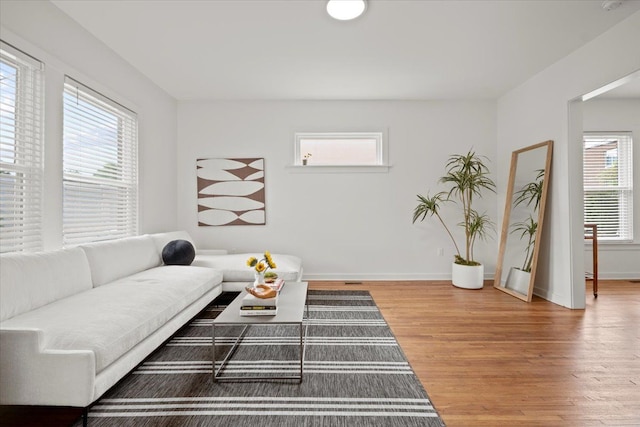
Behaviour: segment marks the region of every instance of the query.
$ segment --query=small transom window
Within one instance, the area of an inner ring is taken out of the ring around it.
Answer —
[[[295,165],[316,166],[381,166],[386,165],[386,156],[383,143],[383,132],[320,132],[318,133],[295,133]]]

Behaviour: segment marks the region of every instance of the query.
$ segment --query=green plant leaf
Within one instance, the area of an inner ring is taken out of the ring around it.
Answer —
[[[414,209],[413,218],[414,224],[418,219],[424,220],[427,215],[437,216],[454,242],[460,259],[465,262],[473,262],[473,247],[477,238],[484,239],[493,225],[486,214],[479,215],[473,208],[474,198],[481,198],[484,191],[495,192],[496,185],[489,176],[489,170],[485,163],[486,157],[477,155],[473,150],[469,150],[465,155],[451,155],[445,166],[446,174],[439,179],[439,183],[447,185],[450,189],[438,193],[432,197],[418,196],[419,205]],[[465,229],[465,258],[462,258],[455,240],[439,214],[440,204],[449,201],[453,201],[461,207],[463,220],[460,224]]]

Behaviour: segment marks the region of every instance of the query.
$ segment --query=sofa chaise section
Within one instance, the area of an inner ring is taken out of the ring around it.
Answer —
[[[173,232],[161,233],[151,235],[160,253],[166,244],[173,240],[188,240],[196,249],[196,255],[191,265],[212,268],[223,272],[222,290],[226,292],[238,292],[243,290],[246,286],[254,281],[254,274],[252,269],[247,267],[246,262],[250,256],[259,256],[260,252],[250,253],[229,254],[226,250],[218,249],[198,249],[191,237],[186,231],[177,231]],[[277,265],[275,271],[279,277],[289,282],[302,282],[303,267],[301,258],[292,255],[282,254],[271,254]]]

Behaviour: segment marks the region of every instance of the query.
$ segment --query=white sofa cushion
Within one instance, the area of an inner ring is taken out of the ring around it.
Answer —
[[[95,354],[96,372],[100,372],[204,294],[219,285],[222,279],[222,273],[205,268],[186,266],[163,266],[148,270],[114,282],[63,299],[15,317],[0,324],[3,329],[22,328],[31,328],[43,330],[43,348],[47,350],[92,350]]]
[[[254,270],[247,266],[246,262],[248,258],[252,256],[259,257],[260,254],[253,254],[249,253],[243,254],[211,255],[202,255],[197,253],[192,265],[213,268],[223,271],[223,282],[253,282],[254,278]],[[277,273],[279,277],[287,281],[299,281],[302,270],[302,262],[300,258],[292,255],[272,254],[272,257],[277,266],[273,271]]]
[[[57,251],[34,253],[18,253],[4,254],[0,256],[0,322],[5,320],[69,296],[92,288],[91,274],[85,253],[79,247]]]
[[[156,248],[154,240],[149,235],[140,236],[86,244],[80,246],[85,252],[89,262],[94,288],[141,271],[162,265],[161,255]]]

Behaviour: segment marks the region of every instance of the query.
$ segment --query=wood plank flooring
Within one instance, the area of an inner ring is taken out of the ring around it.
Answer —
[[[448,427],[589,426],[640,426],[640,284],[623,281],[601,281],[597,300],[588,289],[586,310],[569,310],[535,297],[530,305],[494,289],[488,283],[483,290],[459,290],[445,282],[366,282],[360,285],[346,285],[342,282],[311,282],[310,289],[369,289],[393,331],[412,366]],[[81,414],[77,409],[30,407],[0,407],[0,426],[67,426]]]
[[[599,296],[596,300],[588,288],[587,310],[569,310],[536,297],[528,304],[496,290],[489,283],[481,290],[462,290],[444,282],[364,282],[361,286],[334,282],[312,282],[310,289],[365,289],[370,291],[410,362],[447,426],[640,426],[640,283],[621,281],[600,281]]]

